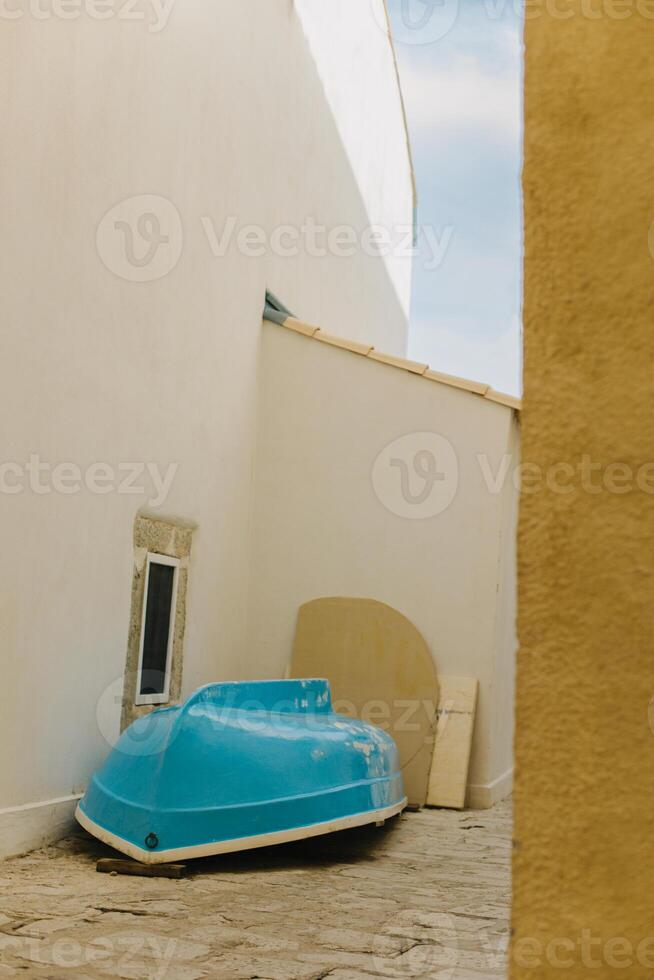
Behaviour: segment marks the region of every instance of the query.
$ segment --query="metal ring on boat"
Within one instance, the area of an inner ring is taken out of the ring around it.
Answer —
[[[159,845],[159,840],[156,834],[151,833],[146,837],[145,842],[146,846],[151,850],[155,849]]]

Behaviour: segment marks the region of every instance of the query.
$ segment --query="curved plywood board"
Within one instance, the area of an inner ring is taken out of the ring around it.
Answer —
[[[331,683],[335,710],[377,725],[390,732],[398,745],[406,790],[410,805],[423,806],[426,801],[436,728],[439,697],[437,676],[431,654],[422,636],[413,624],[398,612],[385,604],[370,599],[322,598],[305,604],[299,610],[291,669],[291,677],[326,677]]]

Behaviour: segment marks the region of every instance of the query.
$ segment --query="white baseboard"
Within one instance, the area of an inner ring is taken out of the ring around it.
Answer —
[[[74,812],[81,795],[74,795],[0,810],[0,859],[17,856],[47,845],[65,836],[75,828]]]
[[[466,804],[467,808],[480,810],[492,808],[497,803],[507,798],[512,792],[514,771],[513,767],[488,784],[469,784],[467,790]]]

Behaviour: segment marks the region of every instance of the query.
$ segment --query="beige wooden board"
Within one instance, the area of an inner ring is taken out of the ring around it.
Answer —
[[[385,604],[370,599],[324,598],[306,604],[299,610],[291,670],[291,677],[325,677],[330,681],[335,710],[383,727],[393,736],[398,746],[406,791],[410,804],[420,806],[425,805],[435,737],[436,712],[439,701],[437,676],[431,654],[422,636],[413,624],[398,612]]]
[[[440,677],[439,681],[440,687],[437,734],[435,742],[426,805],[459,809],[464,809],[478,691],[478,681],[473,678]]]

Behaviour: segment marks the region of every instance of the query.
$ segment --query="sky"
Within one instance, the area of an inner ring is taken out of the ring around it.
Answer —
[[[433,228],[442,243],[448,242],[441,265],[429,270],[426,259],[433,255],[421,233],[422,253],[415,261],[409,356],[438,370],[489,383],[499,391],[521,394],[521,207],[520,188],[521,144],[521,24],[516,0],[388,0],[408,119],[417,182],[419,226]]]

